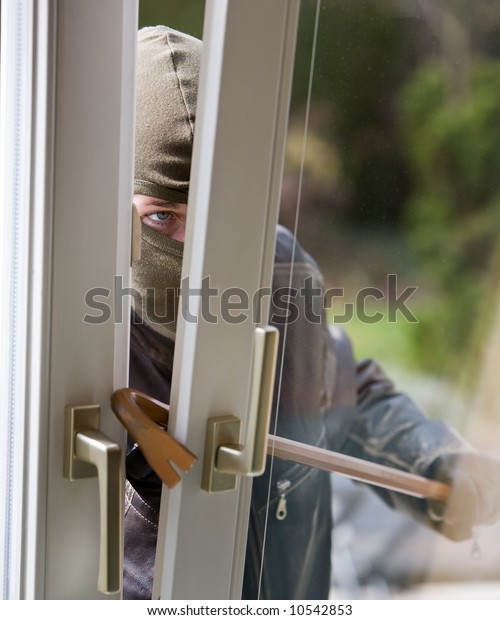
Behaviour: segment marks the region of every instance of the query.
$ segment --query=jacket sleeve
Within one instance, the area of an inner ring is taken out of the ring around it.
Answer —
[[[343,453],[419,475],[425,475],[436,458],[445,454],[469,452],[472,448],[445,421],[429,419],[408,395],[396,391],[393,383],[384,373],[378,364],[372,360],[365,360],[356,364],[356,403],[351,412],[351,422],[341,449]],[[427,516],[427,502],[404,494],[373,487],[376,491],[390,506],[404,512],[410,513],[413,517],[434,527]]]

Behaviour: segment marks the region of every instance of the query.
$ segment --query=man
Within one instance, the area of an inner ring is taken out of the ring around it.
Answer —
[[[281,338],[279,357],[283,370],[279,398],[276,390],[273,424],[280,435],[453,483],[453,502],[449,507],[387,491],[379,491],[387,503],[455,539],[469,538],[474,524],[494,521],[500,511],[500,499],[494,479],[500,464],[476,453],[443,422],[427,420],[408,397],[398,393],[373,360],[356,364],[348,338],[341,330],[331,332],[325,321],[320,298],[298,297],[298,319],[288,325],[286,342]],[[142,256],[133,266],[133,286],[138,292],[131,332],[130,385],[160,400],[169,401],[175,338],[177,296],[168,294],[179,288],[180,283],[201,46],[198,40],[165,27],[145,28],[139,34],[135,185],[134,203],[142,223]],[[262,477],[254,479],[243,592],[244,598],[282,599],[327,599],[330,585],[331,495],[329,475],[319,470],[276,460]],[[149,598],[151,594],[161,482],[142,456],[138,446],[131,444],[127,457],[127,500],[126,505],[124,598]],[[280,227],[277,232],[273,289],[289,286],[300,291],[306,285],[319,288],[323,282],[315,261],[298,245],[288,231]],[[277,327],[282,330],[279,308],[273,305],[272,311]],[[305,320],[312,313],[323,318],[319,323]]]

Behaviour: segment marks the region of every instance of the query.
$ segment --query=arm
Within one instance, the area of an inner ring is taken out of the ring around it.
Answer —
[[[497,489],[496,479],[500,473],[500,462],[476,451],[453,429],[446,422],[428,419],[414,402],[406,395],[396,391],[393,384],[374,361],[367,360],[355,365],[356,388],[356,403],[351,412],[351,422],[341,452],[445,482],[451,485],[451,493],[447,506],[437,502],[432,502],[381,489],[376,491],[393,508],[409,514],[417,520],[453,539],[460,540],[471,537],[473,525],[494,522],[500,514],[500,494]]]

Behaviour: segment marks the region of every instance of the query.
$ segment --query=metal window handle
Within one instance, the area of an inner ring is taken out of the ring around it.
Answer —
[[[100,592],[107,594],[119,593],[122,585],[122,545],[124,482],[122,452],[120,446],[109,439],[99,431],[100,419],[100,407],[96,405],[66,408],[66,427],[64,477],[70,480],[98,476],[100,503],[100,549],[98,582],[97,587]]]
[[[263,473],[265,469],[267,449],[267,436],[269,427],[273,397],[279,333],[275,327],[255,328],[251,386],[245,445],[241,444],[241,420],[233,415],[219,416],[210,418],[207,423],[207,431],[202,488],[209,492],[230,490],[236,487],[236,476],[257,476]]]

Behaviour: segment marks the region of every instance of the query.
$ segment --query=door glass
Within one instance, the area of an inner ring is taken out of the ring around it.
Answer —
[[[416,474],[433,473],[442,477],[458,468],[481,480],[487,491],[451,493],[449,513],[441,505],[360,484],[349,479],[271,455],[265,475],[254,480],[243,596],[250,598],[455,598],[458,590],[473,599],[497,596],[500,568],[494,545],[500,525],[470,529],[466,523],[470,505],[479,506],[486,520],[497,508],[486,500],[498,467],[494,462],[466,457],[451,465],[449,454],[469,450],[464,441],[492,459],[500,450],[495,431],[499,410],[495,377],[499,362],[500,328],[498,318],[499,247],[497,163],[500,159],[500,136],[496,135],[500,108],[498,27],[500,18],[488,2],[453,3],[302,0],[274,273],[271,321],[280,331],[280,349],[271,434]],[[158,14],[158,4],[141,0],[141,26],[163,23],[201,37],[203,3],[169,3],[169,15]],[[468,539],[456,543],[428,526],[455,537]]]
[[[436,476],[460,470],[482,482],[484,489],[469,495],[463,485],[450,495],[449,511],[432,524],[456,538],[472,533],[466,522],[472,510],[487,512],[498,508],[498,497],[488,500],[499,466],[494,462],[477,466],[464,457],[451,468],[449,456],[444,456],[438,469],[434,457],[466,448],[444,424],[451,426],[481,453],[498,456],[498,352],[500,347],[498,314],[499,250],[498,162],[500,145],[495,119],[500,111],[498,47],[495,36],[500,19],[488,3],[302,1],[280,220],[300,243],[301,250],[286,232],[279,233],[274,285],[291,286],[291,309],[282,339],[284,350],[275,428],[279,434],[422,475],[433,464]],[[279,598],[280,591],[273,590],[276,571],[291,561],[307,577],[309,590],[297,580],[295,598],[322,598],[327,586],[319,583],[328,571],[329,509],[318,496],[332,486],[332,528],[330,598],[450,598],[467,591],[467,598],[486,598],[498,595],[500,567],[494,543],[500,524],[476,528],[465,542],[453,542],[420,523],[429,520],[423,501],[397,495],[274,459],[265,491],[262,479],[255,482],[253,507],[266,513],[265,527],[259,521],[261,513],[252,513],[251,525],[263,531],[264,560],[259,577],[261,596]],[[314,258],[322,275],[326,318],[333,337],[333,347],[325,345],[325,330],[317,318],[322,302],[317,269],[303,250]],[[287,245],[296,258],[291,273],[284,265]],[[420,409],[433,421],[420,422]]]

